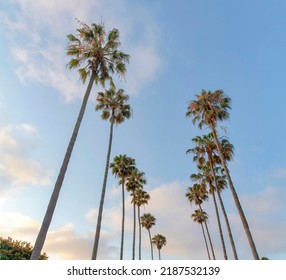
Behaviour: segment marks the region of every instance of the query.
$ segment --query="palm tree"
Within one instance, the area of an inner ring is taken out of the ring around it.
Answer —
[[[167,241],[166,243],[166,237],[160,234],[156,234],[152,239],[152,243],[155,244],[158,250],[159,254],[159,260],[161,260],[161,254],[160,254],[162,247],[166,245]]]
[[[218,138],[217,126],[217,122],[228,119],[229,115],[228,109],[232,108],[230,107],[231,100],[229,97],[225,96],[222,90],[217,90],[214,92],[202,90],[201,95],[196,95],[197,100],[194,100],[189,103],[188,110],[186,116],[193,117],[193,123],[198,122],[198,127],[201,128],[205,125],[211,129],[217,149],[220,159],[226,175],[229,186],[243,226],[253,255],[254,259],[259,260],[259,256],[257,252],[255,244],[247,221],[231,178],[230,173],[227,167],[226,161],[223,154],[221,144]]]
[[[148,204],[149,198],[150,200],[150,196],[147,192],[140,188],[137,188],[134,193],[135,197],[134,198],[132,194],[132,202],[136,204],[138,212],[137,213],[138,218],[139,236],[139,260],[141,260],[141,227],[140,216],[141,218],[140,211],[140,207],[143,205]]]
[[[110,90],[105,90],[105,92],[99,92],[97,98],[98,103],[96,106],[96,110],[102,110],[101,116],[104,121],[109,119],[110,123],[110,131],[108,149],[106,163],[105,171],[102,189],[100,202],[98,214],[97,225],[96,229],[94,246],[93,248],[92,259],[95,260],[97,256],[98,246],[99,242],[101,225],[103,210],[106,187],[108,174],[111,150],[113,135],[113,130],[114,124],[119,124],[123,122],[131,117],[131,110],[129,104],[124,104],[129,100],[129,96],[124,94],[124,90],[120,89],[116,92],[113,88],[108,89]]]
[[[196,209],[194,213],[191,216],[195,222],[198,222],[201,226],[202,231],[205,243],[208,256],[209,260],[211,260],[209,251],[204,229],[203,224],[207,224],[206,223],[208,219],[208,216],[206,212],[200,209]]]
[[[194,204],[199,206],[199,207],[202,212],[202,208],[201,205],[204,201],[208,200],[208,197],[205,183],[203,182],[200,184],[194,184],[193,187],[189,187],[188,190],[186,194],[187,199],[189,200],[191,204],[194,203]],[[216,259],[212,242],[207,224],[205,221],[205,225],[208,237],[210,244],[211,249],[213,258],[214,260]]]
[[[134,169],[133,169],[130,175],[127,180],[126,187],[127,191],[132,193],[132,197],[135,197],[135,191],[138,189],[142,189],[144,184],[146,184],[145,173],[140,171],[136,168]],[[133,237],[132,256],[132,260],[135,260],[135,250],[136,222],[136,207],[135,200],[132,201],[133,207]]]
[[[119,36],[119,31],[116,29],[111,30],[106,37],[105,30],[103,24],[93,24],[90,26],[80,21],[80,27],[75,35],[70,34],[66,36],[68,40],[67,55],[74,57],[70,60],[68,65],[70,69],[75,68],[79,68],[79,72],[83,83],[85,83],[87,77],[90,76],[90,78],[81,106],[68,146],[49,202],[40,230],[37,237],[31,257],[31,260],[38,260],[40,256],[46,237],[53,215],[68,166],[84,114],[93,84],[99,82],[103,85],[108,78],[112,83],[112,74],[117,73],[120,77],[124,77],[126,70],[125,62],[126,64],[129,60],[129,55],[117,50],[120,45]]]
[[[140,219],[141,219],[141,225],[142,227],[147,229],[149,236],[150,245],[151,249],[151,258],[153,261],[153,250],[151,234],[150,230],[155,224],[156,218],[149,213],[145,213]]]
[[[217,192],[222,210],[226,224],[229,237],[234,257],[237,261],[238,258],[235,245],[232,234],[226,211],[225,210],[221,195],[221,190],[227,187],[224,180],[223,182],[221,177],[214,171],[219,169],[215,167],[221,163],[219,156],[217,154],[217,148],[214,142],[212,133],[202,136],[198,136],[192,139],[195,145],[195,148],[187,150],[187,153],[192,152],[195,154],[193,158],[194,161],[197,162],[198,167],[199,167],[205,164],[206,160],[208,160],[211,171],[213,178],[214,184],[211,189]],[[223,137],[220,137],[220,141],[222,146],[223,155],[227,161],[231,160],[233,155],[233,145],[229,143],[227,139]],[[207,155],[207,159],[205,158]]]
[[[125,155],[119,155],[114,158],[114,160],[110,165],[111,170],[112,168],[112,173],[116,175],[115,176],[120,178],[119,184],[120,183],[122,187],[122,222],[121,239],[120,260],[123,260],[124,238],[125,216],[125,182],[127,177],[130,176],[131,172],[135,167],[135,160],[132,158],[128,157]]]

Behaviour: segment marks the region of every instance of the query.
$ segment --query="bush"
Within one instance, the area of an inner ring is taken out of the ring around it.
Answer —
[[[31,256],[33,248],[33,246],[28,242],[24,241],[20,241],[14,240],[10,237],[6,239],[0,237],[0,260],[29,260]],[[40,260],[47,260],[48,256],[44,253],[40,256]]]

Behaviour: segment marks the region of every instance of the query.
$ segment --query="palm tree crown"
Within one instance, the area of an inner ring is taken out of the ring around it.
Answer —
[[[208,221],[208,214],[204,211],[200,209],[196,209],[192,215],[191,215],[194,221],[200,223],[200,224],[204,223]]]
[[[152,215],[150,213],[146,213],[141,216],[140,218],[141,220],[141,224],[142,228],[146,228],[148,232],[149,236],[150,245],[151,251],[151,258],[153,261],[153,250],[151,234],[150,230],[155,224],[156,218]]]
[[[115,122],[113,123],[118,124],[122,123],[125,119],[129,119],[131,116],[131,109],[129,104],[125,104],[125,102],[129,100],[129,96],[124,94],[124,90],[120,89],[116,92],[114,88],[110,88],[109,90],[105,90],[105,92],[99,92],[97,98],[98,103],[96,106],[96,110],[102,110],[101,118],[104,120],[110,119],[110,122]]]
[[[141,216],[141,223],[142,227],[147,229],[148,230],[149,230],[155,225],[156,219],[154,216],[149,213],[146,213]]]
[[[203,125],[211,126],[215,126],[218,120],[224,120],[229,118],[229,114],[228,109],[232,108],[230,106],[231,100],[229,97],[225,96],[222,90],[217,90],[214,92],[202,90],[201,95],[196,95],[197,100],[190,102],[186,116],[193,116],[193,121],[194,125],[198,120],[198,123],[199,128],[202,128]]]
[[[191,202],[189,203],[193,203],[196,205],[201,205],[204,201],[208,200],[208,197],[206,187],[205,185],[198,184],[194,184],[193,187],[189,187],[187,192],[186,195],[187,199]]]
[[[67,55],[74,57],[69,61],[68,65],[70,69],[74,68],[78,68],[82,80],[84,83],[86,79],[92,72],[96,72],[95,81],[100,83],[104,86],[106,80],[108,79],[112,82],[112,78],[111,74],[117,73],[120,77],[124,77],[126,70],[125,63],[129,63],[129,57],[130,56],[117,49],[120,45],[119,36],[119,31],[115,28],[110,31],[106,37],[105,29],[103,24],[92,24],[89,26],[83,22],[79,22],[81,27],[77,29],[77,35],[69,34],[67,37],[69,44],[67,48]]]
[[[165,246],[167,242],[166,239],[166,237],[160,234],[156,234],[152,239],[152,243],[155,244],[159,252],[159,260],[161,260],[161,254],[160,252],[163,246]]]
[[[126,178],[135,167],[135,160],[132,158],[125,155],[114,156],[114,160],[110,165],[111,170],[112,168],[112,173],[117,177],[121,178]]]

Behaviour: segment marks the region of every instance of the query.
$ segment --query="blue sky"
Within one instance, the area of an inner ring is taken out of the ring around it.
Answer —
[[[118,83],[129,95],[134,117],[116,128],[111,157],[124,153],[136,159],[137,167],[146,173],[147,182],[146,189],[152,197],[145,211],[153,214],[158,219],[152,233],[161,233],[167,237],[167,246],[161,251],[164,259],[207,259],[199,226],[192,222],[190,216],[193,210],[185,198],[186,188],[192,184],[188,176],[197,170],[191,158],[184,153],[192,145],[191,139],[206,132],[198,130],[185,116],[187,105],[202,89],[211,90],[222,89],[232,100],[230,119],[221,125],[227,128],[227,136],[235,147],[235,156],[230,168],[234,183],[242,203],[260,256],[266,256],[272,259],[286,259],[285,223],[286,135],[283,123],[285,116],[285,96],[283,92],[286,70],[285,1],[186,1],[129,1],[125,0],[109,1],[59,1],[3,0],[0,5],[1,36],[0,91],[1,188],[0,197],[0,235],[34,242],[68,143],[86,85],[81,84],[77,73],[66,68],[66,34],[75,33],[77,26],[75,17],[89,24],[104,21],[107,31],[116,26],[121,34],[121,49],[131,55],[125,82]],[[109,124],[100,120],[100,113],[94,110],[96,92],[103,89],[94,86],[63,186],[44,249],[51,259],[90,259],[106,156]],[[99,256],[104,259],[117,259],[119,255],[121,212],[120,189],[115,178],[109,173]],[[227,190],[224,195],[240,259],[253,258],[230,194]],[[205,206],[210,216],[210,226],[217,257],[223,259],[211,202]],[[127,222],[125,258],[131,259],[132,208],[127,198]],[[149,259],[149,251],[147,233],[143,231],[143,258]],[[229,259],[232,255],[226,235]]]

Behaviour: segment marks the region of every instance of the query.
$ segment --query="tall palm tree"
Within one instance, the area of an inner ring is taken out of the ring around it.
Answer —
[[[120,260],[124,259],[123,258],[124,240],[125,215],[125,184],[126,178],[130,175],[132,171],[135,167],[135,160],[132,158],[128,157],[125,155],[119,155],[114,158],[114,160],[110,165],[111,170],[112,168],[112,172],[116,177],[120,178],[119,184],[120,183],[122,187],[122,222],[121,239]]]
[[[198,167],[202,166],[208,160],[211,171],[213,178],[214,184],[211,189],[217,192],[222,210],[226,224],[227,230],[231,245],[234,256],[234,259],[238,259],[237,253],[234,241],[227,214],[224,207],[223,201],[221,195],[221,190],[226,189],[225,179],[223,182],[221,176],[219,176],[215,170],[219,170],[217,166],[221,164],[220,158],[217,154],[217,148],[213,139],[213,134],[209,132],[209,134],[201,136],[197,136],[192,139],[195,145],[196,146],[192,149],[187,150],[187,153],[192,152],[194,153],[193,161],[197,162]],[[233,145],[229,143],[227,139],[223,137],[220,137],[220,140],[224,157],[227,161],[231,160],[233,156]]]
[[[127,180],[126,187],[127,191],[130,192],[131,192],[132,197],[135,197],[135,191],[138,189],[142,189],[144,184],[146,184],[145,173],[140,171],[136,168],[134,169],[133,169],[130,175]],[[132,260],[135,260],[135,250],[136,230],[136,205],[135,200],[132,201],[133,207],[133,237],[132,256]]]
[[[161,260],[161,253],[160,253],[163,246],[165,246],[167,242],[166,241],[166,237],[160,234],[156,234],[152,239],[152,243],[156,245],[157,248],[159,253],[159,260]]]
[[[205,243],[208,256],[209,260],[211,260],[210,254],[209,252],[207,240],[206,238],[204,229],[203,224],[206,224],[208,217],[207,213],[204,211],[200,209],[196,209],[194,213],[191,216],[195,222],[198,222],[201,226],[202,231]]]
[[[205,183],[203,182],[200,184],[194,184],[193,187],[189,187],[187,192],[186,195],[187,199],[189,200],[191,204],[194,203],[194,204],[199,206],[199,207],[202,212],[202,208],[201,205],[204,201],[208,200],[208,197]],[[208,227],[206,222],[205,221],[205,225],[208,237],[211,249],[213,258],[214,260],[216,259],[214,250],[211,238]]]
[[[229,186],[243,226],[251,249],[254,259],[259,260],[259,256],[247,221],[243,210],[236,191],[233,184],[222,150],[221,144],[218,138],[217,126],[217,122],[225,120],[229,118],[229,112],[231,100],[229,97],[225,96],[222,90],[217,90],[214,92],[202,90],[201,94],[196,96],[197,100],[194,100],[189,103],[188,110],[186,116],[193,117],[193,122],[194,124],[198,122],[198,127],[201,128],[205,125],[211,129],[220,159],[226,175]]]
[[[114,124],[121,124],[125,119],[129,119],[131,116],[131,109],[129,104],[124,104],[129,100],[129,96],[124,94],[124,90],[120,89],[116,92],[114,88],[110,88],[109,90],[105,90],[105,92],[99,92],[97,98],[98,103],[96,106],[96,110],[102,110],[101,116],[103,120],[110,120],[110,131],[108,149],[106,163],[105,171],[102,189],[100,202],[98,214],[97,224],[95,236],[95,240],[92,254],[92,258],[94,261],[97,257],[98,246],[99,242],[101,225],[103,210],[106,187],[108,174],[110,157],[113,135],[113,130]]]
[[[153,249],[152,242],[151,233],[150,229],[155,225],[156,218],[152,215],[150,213],[146,213],[142,215],[140,219],[141,219],[141,225],[142,227],[147,229],[149,237],[150,244],[151,250],[151,258],[153,261]]]
[[[112,85],[112,75],[116,73],[121,77],[124,77],[126,70],[125,63],[128,63],[130,56],[118,50],[120,45],[119,36],[119,31],[116,29],[112,29],[107,36],[103,24],[93,24],[90,26],[80,21],[80,27],[75,35],[70,34],[66,36],[68,40],[67,55],[74,57],[70,60],[68,65],[70,69],[75,68],[79,68],[79,73],[83,83],[85,83],[87,77],[90,76],[90,78],[81,106],[68,146],[49,202],[40,230],[37,237],[31,257],[31,260],[38,260],[40,256],[46,237],[53,215],[68,166],[85,111],[94,81],[97,85],[99,81],[103,86],[106,80],[110,80]]]
[[[150,196],[147,192],[140,188],[137,188],[134,193],[135,197],[134,198],[132,194],[132,202],[136,204],[137,206],[138,225],[139,231],[139,238],[138,236],[139,242],[139,260],[141,260],[141,225],[140,218],[141,216],[140,211],[140,207],[143,205],[148,204],[149,199],[150,201]]]

